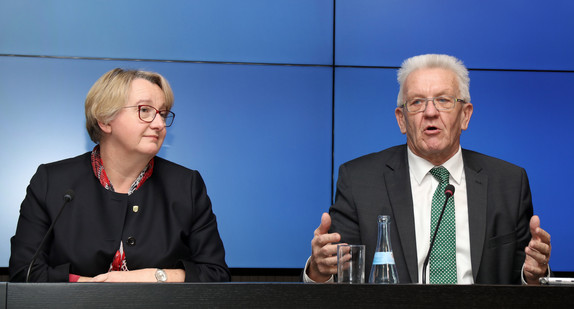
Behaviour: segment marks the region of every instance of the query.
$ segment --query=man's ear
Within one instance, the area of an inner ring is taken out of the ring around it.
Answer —
[[[406,121],[403,109],[404,108],[398,107],[395,110],[395,114],[397,122],[399,126],[400,130],[402,134],[406,134],[407,130],[406,129]]]
[[[461,128],[462,130],[466,130],[468,128],[469,124],[473,111],[473,106],[469,101],[468,103],[464,103],[462,106]]]

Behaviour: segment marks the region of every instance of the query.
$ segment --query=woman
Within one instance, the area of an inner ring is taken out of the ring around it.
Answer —
[[[74,158],[39,166],[27,189],[27,194],[22,204],[16,234],[11,240],[11,255],[9,268],[12,281],[25,281],[31,260],[64,202],[63,196],[72,190],[73,199],[66,205],[29,273],[29,281],[153,282],[229,281],[230,275],[225,260],[225,253],[205,185],[199,173],[156,156],[166,136],[166,128],[172,124],[175,115],[170,111],[173,105],[173,93],[167,81],[159,74],[142,71],[114,69],[101,77],[89,91],[85,103],[86,125],[90,137],[97,145],[92,151]]]

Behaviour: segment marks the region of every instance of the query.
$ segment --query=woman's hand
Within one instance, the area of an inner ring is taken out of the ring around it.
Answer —
[[[157,282],[157,279],[155,278],[156,268],[147,268],[145,269],[136,270],[130,271],[114,271],[98,275],[92,278],[90,282]],[[185,278],[185,271],[181,269],[165,269],[167,276],[167,282],[184,282]]]

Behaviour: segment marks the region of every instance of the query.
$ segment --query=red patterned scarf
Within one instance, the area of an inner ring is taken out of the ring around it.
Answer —
[[[96,145],[92,151],[91,156],[91,161],[94,173],[103,187],[110,191],[115,192],[112,184],[106,174],[100,154],[100,146]],[[123,242],[120,242],[120,247],[116,253],[110,265],[109,271],[128,271],[126,257],[123,248]],[[154,159],[152,158],[144,170],[139,175],[131,186],[127,194],[130,195],[135,191],[140,188],[143,183],[153,174]]]
[[[100,154],[100,146],[96,145],[92,151],[91,156],[91,161],[93,169],[95,175],[99,180],[103,187],[110,191],[115,192],[112,184],[108,178],[106,173],[104,169],[103,163]],[[130,195],[140,187],[153,173],[154,161],[153,157],[148,164],[144,169],[139,175],[131,186],[127,194]]]

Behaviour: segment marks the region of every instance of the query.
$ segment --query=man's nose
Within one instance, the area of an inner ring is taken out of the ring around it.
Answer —
[[[426,110],[425,108],[424,114],[428,116],[432,116],[438,114],[439,112],[436,108],[433,99],[427,99],[426,104]]]

